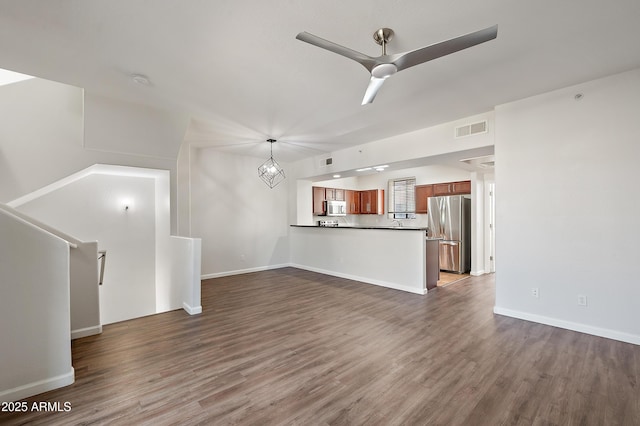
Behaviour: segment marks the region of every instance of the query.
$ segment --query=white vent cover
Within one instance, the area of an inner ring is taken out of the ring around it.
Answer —
[[[321,167],[325,167],[330,166],[333,164],[333,160],[332,157],[324,157],[319,160],[319,166]]]
[[[485,120],[480,122],[469,124],[461,126],[455,128],[455,137],[458,138],[464,137],[487,132],[487,121]]]

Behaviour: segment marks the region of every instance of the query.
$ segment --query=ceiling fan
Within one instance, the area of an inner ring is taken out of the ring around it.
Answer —
[[[380,28],[373,35],[374,41],[382,47],[382,55],[377,57],[372,57],[349,48],[337,44],[306,32],[301,32],[295,38],[300,40],[349,58],[363,65],[371,74],[370,81],[362,101],[362,105],[372,103],[378,91],[386,79],[397,72],[419,64],[451,54],[496,38],[498,26],[494,26],[414,50],[402,53],[387,55],[386,46],[395,33],[390,28]]]

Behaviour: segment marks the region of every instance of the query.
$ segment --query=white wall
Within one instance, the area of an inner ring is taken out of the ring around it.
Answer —
[[[470,274],[476,276],[494,272],[491,259],[494,255],[492,248],[495,243],[492,239],[493,231],[491,227],[493,226],[492,220],[495,206],[493,202],[492,188],[495,181],[493,173],[489,173],[471,172],[471,231],[472,235],[471,268]]]
[[[198,314],[202,312],[201,299],[201,239],[172,236],[170,239],[171,253],[171,282],[175,284],[170,287],[172,292],[176,292],[183,302],[183,309],[190,314]]]
[[[2,344],[0,351],[0,401],[12,401],[73,383],[74,371],[71,365],[69,247],[65,241],[29,224],[0,209],[0,294],[0,337]]]
[[[288,210],[289,178],[271,190],[257,175],[258,166],[265,161],[260,158],[239,156],[221,153],[211,149],[200,149],[192,148],[190,170],[190,187],[191,235],[202,238],[202,271],[204,278],[270,268],[288,264],[289,260],[288,235],[289,227]],[[287,164],[281,164],[287,172]]]
[[[100,319],[98,273],[98,245],[96,241],[88,242],[82,241],[53,227],[43,223],[7,205],[0,203],[0,209],[42,230],[52,234],[68,242],[73,246],[70,255],[70,311],[71,335],[73,339],[101,333],[102,329]],[[4,279],[4,271],[0,269],[0,280]]]
[[[101,322],[105,324],[156,313],[156,217],[155,182],[153,178],[91,174],[16,207],[20,211],[80,239],[98,241],[99,250],[107,250],[104,281],[100,288]],[[125,210],[125,204],[130,208]]]
[[[638,308],[640,289],[635,268],[640,254],[638,247],[640,204],[637,198],[637,174],[640,151],[637,123],[640,116],[640,69],[548,93],[498,107],[496,111],[497,133],[495,150],[496,162],[496,240],[497,259],[495,312],[630,342],[640,344],[640,316]],[[577,305],[578,295],[587,296],[587,307]],[[532,297],[531,288],[539,288],[539,298]],[[580,100],[573,99],[578,92],[584,95]]]
[[[336,151],[328,155],[301,160],[292,164],[287,175],[299,179],[309,179],[320,176],[326,176],[330,178],[332,174],[378,165],[410,161],[414,165],[405,165],[404,168],[428,164],[438,164],[438,162],[429,162],[429,159],[435,159],[439,156],[455,152],[479,150],[493,146],[495,130],[494,115],[493,110],[485,113],[399,135]],[[476,122],[487,120],[487,132],[461,138],[455,138],[455,127]],[[328,156],[334,160],[331,166],[320,166],[320,159]]]
[[[190,145],[186,143],[180,147],[177,159],[177,168],[176,212],[176,229],[173,234],[187,237],[191,235],[191,196],[190,189],[191,185],[190,181],[191,171],[191,155],[192,149]]]
[[[172,206],[176,206],[176,159],[189,119],[181,114],[152,109],[148,107],[86,94],[87,108],[84,112],[85,95],[82,89],[36,78],[0,87],[0,202],[8,202],[98,163],[162,169],[171,171]]]
[[[71,337],[74,339],[102,333],[102,325],[100,317],[99,284],[98,242],[80,242],[70,251],[70,292],[71,314]]]
[[[161,110],[144,105],[140,105],[108,98],[90,93],[85,93],[84,102],[84,148],[91,150],[124,154],[175,161],[185,134],[189,119],[186,115]]]

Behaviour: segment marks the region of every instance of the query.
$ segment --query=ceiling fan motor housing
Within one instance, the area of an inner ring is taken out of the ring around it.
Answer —
[[[396,73],[398,68],[392,63],[384,63],[375,66],[371,71],[371,75],[376,78],[384,79]]]
[[[386,55],[386,45],[394,35],[394,31],[388,28],[380,28],[373,35],[374,41],[382,47],[382,56],[373,57],[305,32],[299,33],[295,38],[338,54],[355,61],[364,66],[371,74],[371,78],[361,105],[371,103],[385,80],[397,72],[491,40],[497,37],[498,25],[487,28],[410,51],[391,55]]]

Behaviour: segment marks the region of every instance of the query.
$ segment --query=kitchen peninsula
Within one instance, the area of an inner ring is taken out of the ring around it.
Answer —
[[[439,274],[438,257],[438,246],[439,240],[426,238],[426,228],[402,227],[364,227],[355,226],[323,227],[308,225],[291,225],[292,264],[296,267],[325,274],[359,281],[418,294],[426,294],[429,289],[435,288]]]

